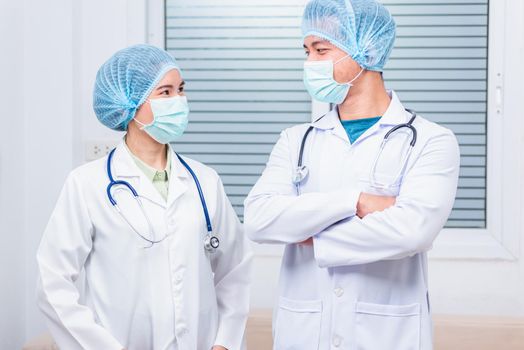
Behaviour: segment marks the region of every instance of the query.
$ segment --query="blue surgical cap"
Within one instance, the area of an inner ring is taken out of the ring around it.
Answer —
[[[150,45],[140,44],[120,50],[101,66],[96,77],[93,96],[93,107],[99,121],[106,126],[113,130],[126,131],[129,123],[133,118],[138,107],[144,103],[154,88],[168,71],[179,68],[174,58],[166,51]]]
[[[313,35],[327,40],[348,54],[362,67],[368,70],[382,71],[388,59],[394,44],[396,28],[395,22],[387,9],[375,0],[312,0],[307,5],[304,12],[302,24],[303,37]]]

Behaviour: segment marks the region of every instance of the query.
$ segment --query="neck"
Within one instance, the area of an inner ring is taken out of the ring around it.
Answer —
[[[371,118],[383,115],[389,107],[391,100],[386,90],[380,72],[365,71],[350,89],[350,91],[344,102],[338,106],[339,115],[341,120],[354,120],[367,118]]]
[[[128,131],[125,137],[125,141],[127,146],[132,153],[146,164],[160,171],[165,169],[167,164],[167,145],[161,144],[150,137],[144,130],[140,130],[132,121],[129,126]]]

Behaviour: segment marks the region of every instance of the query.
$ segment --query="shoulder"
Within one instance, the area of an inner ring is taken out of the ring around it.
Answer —
[[[451,129],[445,127],[427,119],[421,116],[417,115],[415,122],[413,124],[417,131],[417,136],[421,143],[422,144],[426,144],[437,140],[440,142],[450,143],[448,144],[452,147],[458,147],[458,141],[454,133]]]
[[[423,154],[438,154],[442,153],[447,155],[445,156],[450,159],[456,159],[459,163],[460,153],[459,143],[455,135],[452,130],[422,117],[417,116],[416,122],[413,124],[417,131],[417,143],[420,143],[420,151]]]
[[[303,139],[305,138],[309,128],[313,128],[310,123],[304,123],[289,127],[285,129],[281,132],[278,140],[274,146],[274,150],[277,149],[282,150],[286,149],[289,150],[293,150],[298,149]]]
[[[93,194],[100,190],[101,187],[105,193],[105,184],[102,188],[102,181],[109,183],[105,166],[105,159],[108,157],[104,157],[97,160],[92,161],[79,166],[70,171],[62,187],[61,196],[65,196],[71,198],[77,198],[77,196],[84,198]]]
[[[77,167],[73,169],[70,173],[67,180],[81,185],[85,185],[90,183],[97,182],[97,183],[104,178],[108,179],[107,170],[107,156],[88,162]]]
[[[286,137],[290,140],[298,139],[302,139],[309,128],[312,127],[310,123],[302,123],[304,124],[300,124],[292,126],[283,130],[281,134],[281,137]]]

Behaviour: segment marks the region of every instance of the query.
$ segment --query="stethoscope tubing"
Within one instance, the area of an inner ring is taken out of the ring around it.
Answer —
[[[141,202],[139,194],[129,182],[122,180],[115,180],[112,175],[111,166],[112,161],[116,148],[109,153],[106,166],[109,183],[106,189],[106,193],[109,200],[112,205],[137,234],[143,239],[152,245],[163,241],[168,235],[159,240],[152,240],[145,237],[137,231],[129,221],[125,218],[111,192],[111,189],[115,186],[120,185],[126,187],[132,194],[134,198],[138,203],[149,225],[150,229],[152,229],[152,224],[146,214]],[[213,235],[213,229],[208,209],[203,191],[199,180],[196,174],[189,165],[180,155],[176,154],[177,157],[181,163],[191,175],[193,179],[197,189],[203,212],[206,223],[207,232],[207,236],[205,240],[205,244],[206,250],[209,246],[214,249],[218,248],[219,241],[217,237]]]
[[[409,144],[410,148],[406,157],[405,162],[407,162],[417,141],[417,129],[412,125],[418,115],[412,110],[406,109],[411,114],[411,118],[407,123],[403,123],[395,126],[388,131],[384,137],[378,153],[373,165],[370,176],[370,181],[377,184],[374,178],[373,173],[377,166],[378,159],[390,136],[397,131],[403,128],[409,128],[412,133],[412,138]],[[308,167],[303,164],[303,159],[306,143],[309,135],[314,128],[313,126],[309,126],[302,139],[299,151],[297,166],[293,175],[293,183],[297,186],[297,191],[301,183],[309,173]],[[381,187],[387,187],[387,185],[378,185]],[[397,180],[399,175],[398,174],[395,180]],[[400,173],[403,172],[401,168]],[[319,121],[322,117],[318,119]]]

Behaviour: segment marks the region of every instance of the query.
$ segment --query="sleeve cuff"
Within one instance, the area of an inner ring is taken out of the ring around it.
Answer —
[[[244,328],[240,327],[234,327],[220,326],[218,330],[217,335],[215,341],[213,345],[216,346],[220,346],[224,347],[229,350],[237,350],[244,349],[244,332],[240,331]],[[240,334],[238,333],[243,332]]]
[[[347,213],[346,219],[347,218],[357,215],[356,214],[358,201],[361,193],[359,190],[351,189],[344,189],[341,191],[336,193],[336,198],[334,202],[344,207],[344,212]]]
[[[315,259],[317,262],[318,266],[322,268],[330,266],[330,258],[329,243],[326,242],[326,239],[323,239],[324,232],[321,232],[314,236],[313,237],[313,247]],[[337,193],[338,198],[337,203],[341,203],[341,204],[346,206],[347,218],[348,219],[356,215],[358,201],[360,196],[361,192],[353,189],[348,189]]]

